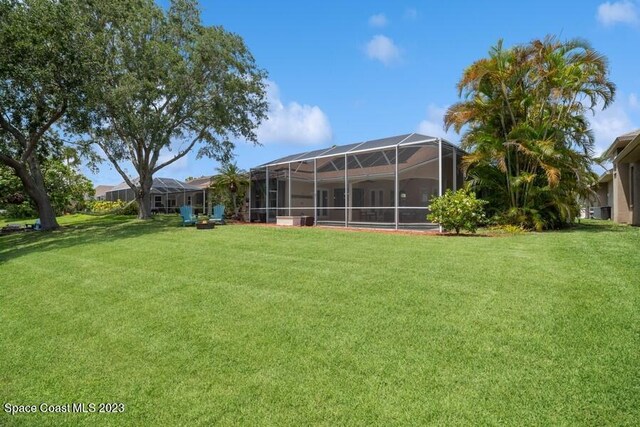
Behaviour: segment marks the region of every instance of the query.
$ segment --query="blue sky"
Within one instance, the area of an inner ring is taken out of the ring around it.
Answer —
[[[447,106],[458,100],[456,84],[466,66],[486,55],[489,48],[502,38],[507,46],[554,34],[564,39],[578,37],[585,38],[610,61],[611,77],[618,87],[615,105],[591,118],[598,148],[606,148],[616,136],[640,127],[640,0],[604,1],[540,1],[530,2],[496,1],[370,1],[364,2],[324,1],[214,1],[201,1],[203,20],[207,25],[219,25],[242,36],[261,67],[269,73],[269,119],[257,130],[262,146],[257,147],[242,141],[237,142],[236,159],[239,166],[246,169],[282,156],[308,150],[412,132],[444,137],[457,144],[458,134],[442,130],[442,116]],[[211,159],[196,160],[195,152],[156,174],[180,179],[213,174],[219,165]],[[123,180],[106,161],[98,174],[88,176],[97,184],[115,184]]]

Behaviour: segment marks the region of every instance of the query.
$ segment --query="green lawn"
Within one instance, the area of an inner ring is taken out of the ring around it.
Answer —
[[[0,425],[209,425],[213,424],[284,425],[504,424],[509,425],[638,425],[640,411],[640,229],[590,221],[571,231],[496,237],[448,237],[357,232],[318,228],[286,228],[230,225],[210,230],[177,227],[178,218],[160,217],[148,223],[122,218],[65,217],[63,231],[0,236],[0,404],[41,404],[123,402],[127,408],[121,414],[24,414],[11,416],[0,410]]]

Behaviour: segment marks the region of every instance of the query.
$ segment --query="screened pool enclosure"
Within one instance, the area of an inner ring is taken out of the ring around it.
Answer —
[[[250,217],[252,222],[275,222],[278,216],[312,216],[318,225],[387,228],[427,228],[436,226],[427,221],[428,207],[431,199],[449,189],[457,189],[463,180],[459,165],[463,152],[455,146],[441,139],[413,133],[409,134],[301,153],[278,159],[251,170]]]
[[[153,213],[171,213],[178,212],[181,205],[189,205],[193,207],[195,214],[206,212],[206,189],[184,182],[170,178],[154,178],[151,189],[151,204],[150,208]],[[133,191],[125,181],[105,193],[105,200],[110,201],[115,201],[119,200],[127,202],[135,200],[135,195]],[[139,180],[135,178],[132,183],[138,185]]]

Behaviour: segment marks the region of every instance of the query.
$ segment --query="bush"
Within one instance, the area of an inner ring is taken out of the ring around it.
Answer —
[[[440,224],[445,231],[454,230],[458,235],[462,229],[474,233],[485,218],[483,207],[487,202],[476,198],[475,193],[471,191],[467,186],[454,192],[449,189],[443,195],[432,200],[430,207],[431,212],[427,217],[428,221]]]
[[[91,213],[98,214],[102,214],[113,213],[124,205],[124,202],[118,201],[106,201],[96,200],[88,203],[88,208]]]
[[[132,201],[127,203],[118,211],[119,214],[126,215],[138,215],[139,211],[137,202],[136,201]]]
[[[88,207],[91,213],[102,215],[103,214],[111,214],[134,215],[138,215],[138,206],[135,201],[125,202],[120,200],[114,201],[101,201],[93,201],[88,203]]]
[[[10,204],[6,206],[6,211],[5,216],[8,218],[31,218],[39,216],[36,211],[28,201],[25,201],[19,204]]]
[[[527,232],[528,230],[525,228],[519,225],[507,224],[503,224],[499,225],[495,225],[489,228],[492,230],[503,232],[503,233],[515,235],[516,234],[522,234]]]

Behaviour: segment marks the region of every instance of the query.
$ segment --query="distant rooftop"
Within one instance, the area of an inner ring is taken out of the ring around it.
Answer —
[[[604,157],[611,159],[616,156],[616,152],[620,150],[626,146],[632,141],[640,135],[640,129],[636,129],[636,130],[623,134],[617,137],[604,153]]]
[[[94,188],[95,193],[95,197],[104,196],[106,192],[110,191],[112,190],[114,186],[112,185],[99,185]]]
[[[151,192],[157,194],[172,193],[186,191],[194,191],[203,190],[200,187],[181,181],[171,178],[154,178],[151,190]],[[125,182],[122,182],[108,191],[128,190],[130,189],[129,185]],[[136,185],[138,186],[139,178],[131,180]]]
[[[416,133],[411,133],[373,140],[332,147],[316,150],[303,152],[279,158],[267,163],[263,164],[257,167],[262,167],[297,161],[309,160],[314,158],[338,155],[343,155],[349,153],[354,153],[378,149],[392,148],[396,146],[400,146],[409,145],[421,142],[436,142],[439,138]],[[456,146],[442,139],[443,143],[449,146],[457,148]]]
[[[621,135],[617,138],[615,139],[625,140],[629,140],[633,139],[639,135],[640,133],[640,129],[638,129],[631,132]]]
[[[210,186],[211,182],[212,176],[203,176],[196,178],[190,179],[186,181],[187,184],[196,186],[202,189],[202,188],[206,188]]]

